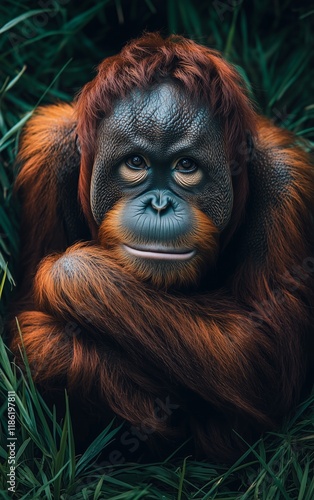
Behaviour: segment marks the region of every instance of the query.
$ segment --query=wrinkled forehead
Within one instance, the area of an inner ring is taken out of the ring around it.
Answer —
[[[203,105],[193,102],[186,92],[173,83],[168,82],[159,84],[148,90],[141,90],[135,89],[128,97],[117,102],[114,106],[111,115],[104,120],[104,125],[106,129],[113,132],[121,130],[130,130],[141,135],[145,133],[146,138],[153,139],[161,135],[166,134],[170,137],[184,136],[186,133],[199,135],[206,134],[212,129],[214,123],[217,129],[217,123],[207,108]]]

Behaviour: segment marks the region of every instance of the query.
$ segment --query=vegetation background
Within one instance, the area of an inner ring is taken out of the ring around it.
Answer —
[[[101,0],[97,2],[66,0],[37,0],[25,1],[3,0],[0,6],[0,302],[0,334],[3,329],[5,311],[9,304],[18,262],[19,243],[18,239],[19,209],[12,197],[12,185],[15,174],[14,162],[21,128],[39,104],[72,99],[81,86],[93,77],[97,65],[104,57],[114,54],[130,39],[138,36],[144,31],[160,30],[162,34],[179,33],[218,50],[241,72],[259,109],[276,123],[295,132],[307,150],[313,149],[314,126],[313,75],[314,6],[307,1],[279,0]],[[29,373],[23,375],[15,367],[2,341],[0,347],[1,370],[0,375],[0,497],[26,499],[160,499],[271,499],[310,500],[314,498],[314,397],[304,401],[277,434],[268,434],[230,468],[220,464],[193,461],[188,457],[183,462],[171,457],[163,463],[144,465],[126,463],[119,465],[97,462],[98,454],[115,435],[115,425],[105,430],[82,456],[76,456],[72,435],[70,414],[60,423],[45,405],[33,384]],[[16,390],[17,443],[16,493],[7,493],[7,390]]]

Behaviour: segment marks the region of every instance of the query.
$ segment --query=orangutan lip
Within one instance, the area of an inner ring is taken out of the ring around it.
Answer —
[[[151,259],[160,260],[188,260],[195,255],[195,250],[189,251],[177,252],[174,250],[169,253],[169,248],[161,249],[163,250],[157,249],[147,249],[143,250],[134,248],[127,245],[123,245],[124,249],[130,254],[136,257]]]

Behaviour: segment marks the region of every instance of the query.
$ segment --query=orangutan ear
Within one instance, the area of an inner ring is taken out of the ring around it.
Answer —
[[[75,142],[77,150],[81,156],[81,147],[78,135],[76,134],[75,138]]]

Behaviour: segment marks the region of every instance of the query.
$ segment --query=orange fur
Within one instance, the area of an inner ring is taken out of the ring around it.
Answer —
[[[27,124],[23,132],[17,162],[23,166],[16,180],[15,191],[19,194],[22,205],[22,218],[21,223],[22,235],[21,242],[23,250],[21,267],[25,274],[24,279],[27,288],[29,288],[29,282],[33,277],[40,259],[50,251],[64,249],[66,245],[66,235],[63,230],[61,219],[57,209],[57,177],[60,164],[64,162],[66,149],[69,156],[77,154],[72,144],[76,125],[74,107],[70,104],[63,103],[39,109]]]
[[[23,297],[31,295],[32,306],[24,306],[19,319],[26,349],[36,381],[45,387],[61,381],[75,394],[97,394],[97,404],[136,425],[147,423],[156,431],[149,441],[160,434],[185,439],[192,435],[191,451],[199,456],[230,460],[244,448],[233,429],[249,440],[265,429],[273,429],[298,401],[310,367],[309,351],[313,320],[313,218],[314,178],[308,157],[296,144],[292,134],[276,127],[253,112],[236,73],[217,53],[178,37],[163,40],[157,35],[149,35],[128,45],[120,55],[107,59],[100,65],[98,76],[84,88],[77,103],[44,108],[31,120],[24,133],[19,159],[22,167],[16,184],[22,200],[23,257]],[[98,123],[104,113],[108,113],[113,102],[135,87],[144,88],[169,77],[178,79],[193,100],[207,103],[222,123],[229,158],[241,166],[239,175],[234,176],[235,203],[231,225],[219,236],[212,224],[196,207],[192,208],[197,226],[184,241],[200,247],[201,261],[154,277],[147,267],[126,259],[119,250],[120,243],[131,236],[120,229],[119,218],[123,199],[109,211],[99,230],[91,219],[89,202],[90,178]],[[58,173],[60,165],[79,156],[74,141],[78,131],[82,152],[79,190],[81,205],[95,240],[69,245],[61,210]],[[156,398],[169,397],[179,408],[163,422],[157,419],[154,408]],[[181,285],[197,279],[202,273],[202,288],[171,290],[169,284]],[[13,324],[11,348],[19,358],[19,334]],[[255,148],[251,159],[246,147],[242,150],[248,132],[253,135]],[[219,276],[214,291],[209,272],[214,263]],[[265,179],[271,179],[268,192],[261,191]]]

